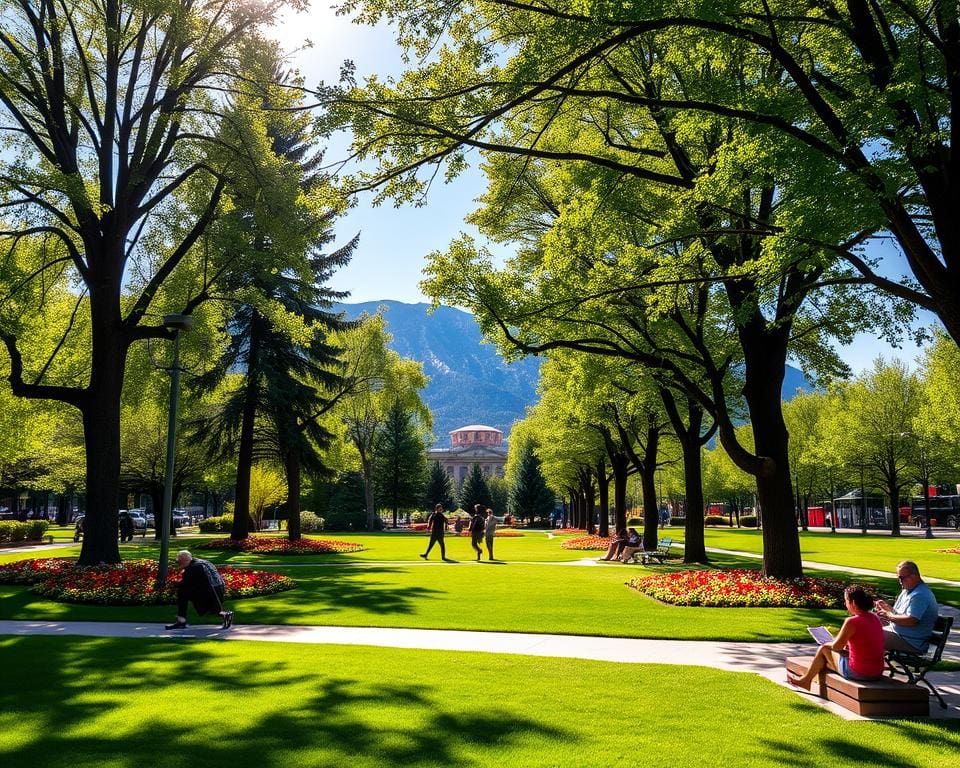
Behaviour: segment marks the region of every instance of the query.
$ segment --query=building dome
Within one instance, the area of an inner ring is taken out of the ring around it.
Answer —
[[[469,425],[457,429],[450,432],[451,442],[454,447],[473,445],[494,446],[501,446],[503,439],[503,434],[500,430],[484,425]]]

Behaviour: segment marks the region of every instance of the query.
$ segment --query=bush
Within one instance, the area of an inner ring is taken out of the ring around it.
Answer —
[[[422,523],[426,522],[426,513],[417,509],[410,514],[410,523]]]
[[[742,515],[739,519],[741,526],[748,527],[757,527],[758,520],[756,515]]]
[[[324,527],[325,531],[361,531],[366,530],[366,514],[365,510],[347,511],[340,509],[328,511],[324,519]]]
[[[46,532],[49,527],[49,522],[45,520],[35,520],[27,522],[9,521],[0,521],[0,542],[5,542],[14,543],[26,541],[39,541]]]
[[[627,519],[626,524],[629,527],[640,527],[644,525],[644,521],[643,518],[637,517],[631,517]]]
[[[210,517],[200,521],[198,525],[200,533],[214,533],[231,532],[233,524],[233,514],[225,514],[217,517]]]
[[[704,519],[705,526],[713,526],[728,525],[729,523],[728,518],[718,515],[706,515]]]
[[[306,533],[314,533],[323,531],[325,522],[324,518],[318,516],[312,512],[308,511],[301,511],[300,516],[301,532]]]
[[[673,516],[670,520],[672,526],[677,526],[684,527],[686,521],[685,517],[681,517]]]

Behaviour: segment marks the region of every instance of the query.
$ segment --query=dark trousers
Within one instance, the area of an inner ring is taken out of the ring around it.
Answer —
[[[483,540],[483,531],[479,531],[472,534],[472,547],[478,554],[482,554],[481,543],[482,538]]]
[[[178,589],[178,600],[177,615],[186,618],[189,603],[192,603],[198,615],[205,615],[219,613],[223,610],[222,604],[224,596],[221,590],[210,587],[202,590]]]
[[[444,531],[433,531],[431,534],[428,546],[425,553],[428,556],[435,543],[439,544],[442,558],[445,558],[445,554]]]

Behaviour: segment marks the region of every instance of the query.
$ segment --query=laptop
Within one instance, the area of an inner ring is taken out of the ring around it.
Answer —
[[[816,627],[807,627],[808,631],[813,637],[819,645],[823,645],[827,643],[832,643],[834,639],[829,630],[822,626]]]

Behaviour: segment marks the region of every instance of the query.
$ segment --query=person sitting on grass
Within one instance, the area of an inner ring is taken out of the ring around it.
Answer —
[[[627,562],[638,552],[643,551],[642,537],[635,528],[629,528],[626,542],[622,549],[618,559],[622,562]]]
[[[619,559],[620,554],[627,541],[627,531],[624,529],[619,529],[611,541],[605,556],[598,559],[604,561],[610,561],[615,559]]]
[[[832,642],[821,645],[805,674],[799,678],[788,674],[787,681],[794,686],[810,690],[813,679],[827,670],[838,672],[845,678],[853,680],[879,680],[885,670],[883,626],[878,616],[872,612],[875,600],[859,585],[850,585],[844,592],[845,605],[851,616],[845,620],[840,631]]]
[[[180,582],[177,589],[178,604],[176,621],[164,627],[168,630],[180,630],[188,627],[186,618],[188,603],[192,602],[196,611],[200,616],[216,613],[220,616],[222,623],[221,629],[227,629],[232,625],[233,611],[224,610],[225,585],[223,579],[212,563],[192,556],[189,551],[183,550],[177,553],[176,560],[183,570]]]

